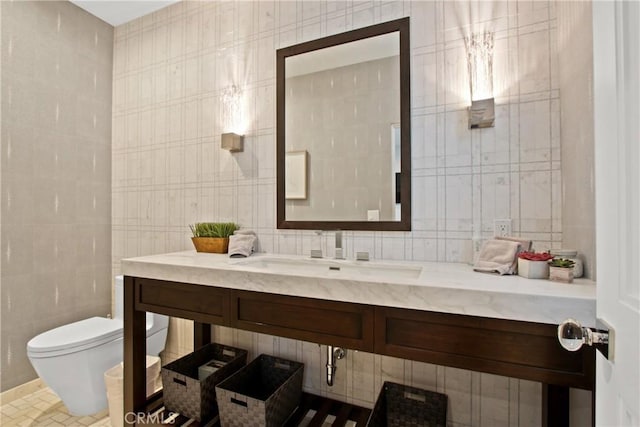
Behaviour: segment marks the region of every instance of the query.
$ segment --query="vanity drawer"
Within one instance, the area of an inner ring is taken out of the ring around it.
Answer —
[[[190,319],[198,322],[229,326],[229,290],[224,288],[141,278],[135,278],[136,296],[136,309]]]
[[[574,353],[563,350],[557,340],[556,326],[545,324],[461,315],[382,307],[375,307],[375,353],[436,364],[538,381],[545,383],[593,390],[593,380],[595,355],[592,348],[584,348]]]
[[[232,291],[232,300],[231,311],[232,327],[262,333],[274,335],[322,344],[346,347],[345,348],[373,352],[373,307],[364,305],[254,292]]]

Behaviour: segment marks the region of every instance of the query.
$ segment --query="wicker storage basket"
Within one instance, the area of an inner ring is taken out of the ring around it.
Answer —
[[[217,386],[216,391],[220,413],[220,422],[222,427],[281,427],[299,404],[301,397],[304,364],[263,354]]]
[[[385,381],[380,392],[374,408],[367,424],[370,427],[446,427],[447,395]]]
[[[206,422],[218,414],[218,408],[216,402],[215,385],[245,366],[248,351],[215,343],[211,343],[187,355],[164,366],[161,371],[163,386],[163,392],[164,404],[167,410],[178,413],[201,422]],[[214,372],[201,380],[199,378],[199,370],[203,373],[203,365],[206,372]],[[215,367],[206,367],[210,361],[216,361]]]

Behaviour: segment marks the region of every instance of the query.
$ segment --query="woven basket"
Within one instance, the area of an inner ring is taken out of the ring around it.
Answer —
[[[216,253],[228,253],[229,238],[209,237],[192,237],[192,241],[195,247],[197,252]]]
[[[220,417],[221,427],[281,427],[299,404],[302,394],[303,364],[266,355],[260,356],[216,387]]]
[[[215,385],[240,369],[246,364],[247,352],[248,351],[215,343],[211,343],[187,355],[164,366],[161,372],[162,376],[164,405],[170,411],[179,413],[187,417],[205,423],[218,414],[218,407],[216,401]],[[226,363],[221,368],[202,380],[198,380],[198,368],[212,360],[217,360]]]
[[[447,399],[446,395],[417,388],[389,382],[385,382],[380,392],[374,408],[367,424],[367,427],[446,427]]]

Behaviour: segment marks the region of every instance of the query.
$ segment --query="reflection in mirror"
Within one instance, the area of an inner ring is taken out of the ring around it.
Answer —
[[[394,188],[392,128],[400,122],[399,98],[399,33],[383,35],[290,57],[285,60],[286,79],[285,83],[286,153],[305,150],[310,153],[309,174],[309,197],[304,200],[287,199],[285,212],[287,220],[302,221],[316,220],[331,221],[367,220],[368,213],[379,220],[399,220],[395,215],[395,193]],[[285,191],[289,193],[289,184],[298,185],[289,175],[294,172],[285,168],[287,187]]]
[[[392,230],[410,230],[410,156],[408,18],[406,18],[282,49],[278,53],[278,228]],[[304,163],[299,160],[304,152]]]

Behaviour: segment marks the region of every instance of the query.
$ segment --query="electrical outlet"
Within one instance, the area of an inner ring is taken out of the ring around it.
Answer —
[[[510,236],[512,232],[512,226],[511,219],[494,219],[494,236],[504,237],[505,236]]]

